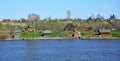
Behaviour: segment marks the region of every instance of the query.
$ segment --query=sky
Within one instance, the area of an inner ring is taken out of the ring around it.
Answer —
[[[66,18],[67,16],[66,12],[67,10],[71,10],[71,18],[81,18],[85,19],[91,16],[97,17],[96,16],[97,14],[101,14],[99,15],[106,17],[104,18],[109,18],[110,15],[115,14],[117,18],[120,18],[120,0],[0,0],[0,20],[5,19],[19,19],[23,18],[27,19],[28,18],[28,14],[33,13],[40,15],[41,20],[42,19],[50,17],[54,19],[55,18]]]

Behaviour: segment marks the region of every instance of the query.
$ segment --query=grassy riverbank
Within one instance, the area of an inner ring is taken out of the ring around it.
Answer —
[[[20,34],[20,38],[23,39],[75,39],[73,38],[71,33],[64,31],[66,32],[59,32],[55,31],[57,32],[52,32],[51,35],[47,36],[41,36],[42,33],[38,32],[32,32],[24,33]],[[95,33],[93,32],[91,32],[81,31],[82,36],[86,39],[120,39],[120,32],[111,32],[111,37],[105,37],[93,34]]]
[[[6,33],[6,34],[2,36],[1,34],[0,38],[1,36],[1,40],[5,40],[6,39],[10,40],[14,39],[18,40],[27,39],[74,39],[74,37],[72,37],[72,33],[70,33],[66,31],[62,32],[55,31],[50,34],[52,35],[46,36],[41,36],[42,33],[40,32],[32,32],[20,33],[20,38],[11,38],[9,34],[10,33]],[[111,32],[111,37],[104,37],[97,35],[94,34],[94,32],[81,31],[82,36],[86,39],[120,39],[120,32]]]
[[[64,30],[65,26],[69,23],[61,22],[46,22],[42,21],[44,22],[37,22],[35,25],[35,29],[38,29],[34,32],[35,31],[30,32],[28,31],[29,27],[26,31],[25,28],[28,26],[26,25],[24,27],[19,25],[20,26],[16,25],[13,25],[11,24],[15,22],[13,22],[8,24],[4,24],[3,22],[3,25],[1,21],[0,26],[1,24],[0,33],[0,39],[4,40],[5,39],[12,39],[12,35],[17,34],[17,32],[15,32],[15,30],[16,28],[22,31],[18,32],[18,34],[20,34],[19,40],[20,39],[74,39],[72,35],[73,33],[70,29],[68,30]],[[120,38],[120,31],[112,31],[112,25],[109,23],[105,21],[101,22],[103,21],[91,22],[83,22],[81,23],[73,21],[71,24],[75,26],[75,27],[79,29],[78,31],[82,33],[81,34],[84,38],[89,39],[108,39],[106,38],[115,39],[113,38],[118,39]],[[101,29],[103,27],[107,28],[105,29],[109,29],[111,30],[110,34],[111,32],[111,37],[102,37],[98,35],[94,35],[97,34],[94,32],[98,30],[95,30],[97,29]],[[47,36],[41,36],[42,34],[41,30],[42,30],[44,29],[48,30],[48,28],[51,32],[51,34]],[[92,31],[91,32],[84,30],[89,27],[92,27],[93,28]],[[104,25],[104,22],[106,26],[101,26]],[[27,24],[28,23],[23,23],[25,24]],[[21,24],[22,24],[22,23],[18,23]],[[72,27],[67,27],[70,28]],[[23,30],[24,28],[24,31],[21,30]],[[94,28],[97,28],[95,29]]]

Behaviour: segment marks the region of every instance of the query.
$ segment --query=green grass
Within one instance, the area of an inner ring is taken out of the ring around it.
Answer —
[[[54,33],[53,31],[49,37],[60,37],[65,39],[69,39],[74,38],[71,36],[73,35],[66,31],[54,31]]]
[[[21,33],[20,36],[22,38],[33,38],[40,37],[41,34],[38,32],[29,32],[25,33]]]
[[[55,31],[51,33],[50,37],[59,37],[60,33],[61,32]]]
[[[93,32],[83,31],[81,31],[81,35],[85,37],[94,37],[95,36]]]
[[[120,31],[118,32],[111,32],[112,37],[120,37]]]

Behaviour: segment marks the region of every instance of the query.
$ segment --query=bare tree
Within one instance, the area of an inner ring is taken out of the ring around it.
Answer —
[[[31,13],[33,14],[29,14],[28,16],[28,20],[33,21],[39,21],[40,20],[40,16],[37,14]]]
[[[99,21],[104,20],[104,17],[99,14],[97,14],[96,19],[97,20],[101,20]]]
[[[116,19],[116,16],[114,14],[110,16],[110,19]]]
[[[111,23],[114,28],[118,31],[120,31],[120,21],[118,20],[116,21],[112,23]]]
[[[71,10],[67,10],[66,14],[67,12],[67,19],[70,20],[71,12]]]
[[[28,17],[28,27],[31,27],[33,31],[35,30],[35,26],[36,22],[40,20],[40,16],[37,14],[31,13],[33,14],[29,14]]]

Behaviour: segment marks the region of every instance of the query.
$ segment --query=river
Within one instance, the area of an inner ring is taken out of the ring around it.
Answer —
[[[120,61],[120,41],[118,40],[19,40],[17,41],[13,40],[9,40],[7,41],[0,41],[0,61]]]

